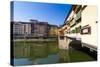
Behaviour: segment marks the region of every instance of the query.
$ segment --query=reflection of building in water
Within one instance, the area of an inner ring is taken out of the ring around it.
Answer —
[[[25,42],[27,43],[21,42],[17,43],[15,43],[14,46],[14,57],[17,58],[30,58],[28,59],[33,60],[39,58],[44,58],[51,54],[54,54],[58,52],[57,42],[53,42],[49,43],[46,42],[36,43],[31,42],[33,43],[29,43]]]
[[[20,46],[20,44],[17,45],[13,44],[15,45],[14,48],[14,57],[17,58],[27,58],[30,54],[30,46],[26,45],[28,44],[23,44],[23,42]]]
[[[30,60],[33,60],[37,58],[44,58],[51,54],[57,53],[58,50],[57,43],[54,42],[52,43],[47,44],[49,43],[41,43],[34,45],[30,45]]]
[[[33,61],[33,59],[46,57],[48,54],[48,49],[46,44],[40,45],[42,44],[38,44],[34,45],[30,45],[30,59],[32,59]]]
[[[58,52],[58,45],[57,41],[53,43],[48,43],[48,50],[49,54],[54,54]]]
[[[61,63],[66,62],[70,62],[69,51],[67,50],[60,50],[59,53],[59,62]]]
[[[29,59],[27,60],[32,62],[32,64],[39,64],[44,63],[42,64],[51,63],[56,63],[60,62],[58,63],[68,62],[85,61],[89,59],[90,60],[92,60],[89,56],[84,53],[80,52],[78,52],[73,49],[73,51],[70,51],[70,52],[66,50],[59,50],[57,44],[57,42],[51,42],[53,43],[49,42],[50,43],[46,42],[45,43],[43,42],[33,42],[35,43],[31,42],[32,43],[27,42],[23,43],[24,42],[17,42],[19,43],[15,43],[14,46],[14,59],[20,60],[21,59]]]

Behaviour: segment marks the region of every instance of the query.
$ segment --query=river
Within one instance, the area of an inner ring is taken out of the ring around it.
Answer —
[[[94,61],[94,59],[92,57],[85,53],[84,52],[73,49],[68,50],[64,49],[59,49],[58,44],[58,42],[56,41],[45,41],[47,42],[43,41],[38,41],[34,42],[30,41],[26,42],[20,41],[21,42],[16,41],[18,42],[14,42],[13,45],[14,50],[13,51],[14,57],[10,59],[14,60],[13,61],[13,65],[16,66],[30,65],[45,64],[51,64],[60,63],[64,63],[79,62],[90,61]]]

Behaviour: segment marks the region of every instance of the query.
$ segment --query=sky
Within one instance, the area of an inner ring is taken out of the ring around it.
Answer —
[[[13,20],[16,21],[21,21],[25,22],[23,21],[27,22],[31,19],[37,20],[40,21],[48,22],[49,24],[58,25],[58,26],[63,24],[65,19],[69,12],[72,6],[71,4],[56,4],[46,3],[32,2],[18,1],[14,1],[13,8],[13,13],[12,11],[13,15]]]

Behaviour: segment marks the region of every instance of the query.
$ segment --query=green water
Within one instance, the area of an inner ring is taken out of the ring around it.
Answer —
[[[42,42],[37,41],[39,42],[33,42],[29,41],[31,42],[14,42],[13,46],[14,48],[14,59],[13,57],[14,61],[14,65],[16,66],[21,65],[27,65],[42,64],[47,64],[62,63],[77,62],[90,61],[94,61],[94,59],[85,53],[81,52],[82,51],[72,50],[74,49],[70,50],[72,49],[68,50],[64,50],[64,49],[62,50],[58,48],[58,42],[56,41]]]

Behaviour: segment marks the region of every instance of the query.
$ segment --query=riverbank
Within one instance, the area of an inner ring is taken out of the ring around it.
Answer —
[[[18,41],[57,41],[56,37],[55,39],[16,39],[12,40],[15,42]]]

